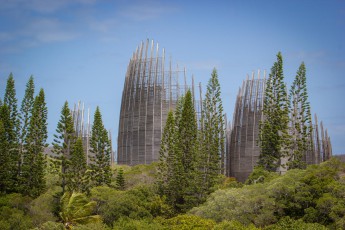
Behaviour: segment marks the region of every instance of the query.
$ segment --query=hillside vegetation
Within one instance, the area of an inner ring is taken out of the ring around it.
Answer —
[[[345,164],[336,159],[332,159],[319,165],[310,166],[304,170],[298,169],[290,170],[284,175],[280,175],[257,168],[244,185],[230,178],[220,177],[217,185],[218,189],[208,197],[205,203],[193,208],[186,213],[178,213],[166,202],[164,197],[159,196],[156,184],[157,164],[122,167],[125,183],[125,190],[119,190],[116,185],[95,187],[91,189],[89,196],[82,194],[75,194],[68,198],[69,208],[63,205],[58,177],[51,172],[47,171],[46,178],[49,183],[47,191],[35,199],[15,193],[0,196],[0,229],[116,229],[271,229],[345,229]],[[121,167],[117,166],[112,169],[112,176],[114,181]]]

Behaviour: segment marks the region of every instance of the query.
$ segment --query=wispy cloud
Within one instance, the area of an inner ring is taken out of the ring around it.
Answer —
[[[67,23],[66,22],[62,22],[57,19],[45,18],[41,18],[35,20],[30,23],[28,27],[24,30],[23,35],[25,35],[30,39],[40,42],[61,42],[71,40],[78,36],[78,33],[73,30],[73,28],[69,28]]]
[[[90,24],[90,28],[98,32],[104,33],[108,33],[115,30],[113,29],[118,25],[118,21],[119,20],[111,18],[113,19],[96,20],[91,21],[89,24]]]
[[[138,21],[143,21],[158,18],[162,16],[170,13],[175,12],[179,9],[178,8],[172,5],[163,5],[161,2],[157,1],[141,1],[137,3],[139,4],[134,4],[130,5],[124,9],[122,10],[121,15],[131,20]]]
[[[48,14],[53,13],[64,8],[74,4],[85,5],[91,5],[97,2],[97,0],[2,0],[1,5],[1,9],[6,10],[15,10],[13,9],[20,11],[32,11],[40,13]]]
[[[221,65],[219,61],[209,60],[206,60],[202,61],[192,62],[188,63],[188,67],[191,69],[196,70],[209,70],[211,72],[213,68],[219,68]]]
[[[322,60],[327,57],[327,53],[326,52],[322,50],[314,51],[309,51],[301,50],[301,51],[290,53],[288,54],[288,58],[302,60],[308,60],[308,62],[314,62]]]

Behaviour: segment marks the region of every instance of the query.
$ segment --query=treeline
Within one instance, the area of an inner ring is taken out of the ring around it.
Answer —
[[[261,169],[254,172],[245,184],[238,183],[232,178],[220,178],[216,184],[216,191],[211,194],[203,204],[193,208],[186,213],[176,213],[174,207],[168,204],[165,196],[161,196],[157,187],[158,164],[130,166],[122,167],[126,185],[123,191],[115,188],[115,172],[112,177],[112,182],[110,186],[100,186],[91,188],[88,196],[83,193],[66,193],[61,199],[55,195],[62,191],[58,176],[52,172],[46,173],[48,189],[37,198],[33,198],[15,193],[0,196],[0,229],[24,229],[48,230],[55,229],[96,230],[124,229],[128,230],[137,229],[213,229],[260,230],[283,230],[287,229],[308,230],[345,229],[344,179],[345,165],[334,158],[319,165],[308,166],[307,169],[299,169],[289,170],[285,175],[281,175]],[[113,170],[119,172],[119,166]]]
[[[61,178],[62,195],[65,191],[72,192],[88,192],[91,187],[103,185],[110,185],[111,176],[110,161],[111,147],[107,132],[103,125],[102,117],[98,106],[95,111],[90,142],[91,161],[89,165],[86,164],[86,155],[84,149],[86,144],[82,137],[77,136],[71,112],[66,101],[62,109],[60,119],[57,125],[56,134],[54,135],[53,152],[57,157],[53,158],[48,157],[43,153],[47,145],[47,117],[48,111],[45,100],[45,94],[42,88],[35,97],[35,89],[34,80],[32,76],[28,80],[20,109],[18,110],[18,101],[16,97],[15,81],[11,72],[7,80],[5,94],[3,100],[0,99],[0,158],[1,162],[0,173],[0,193],[19,193],[33,197],[37,197],[46,190],[46,180],[45,175],[47,170],[55,171]]]
[[[34,197],[39,195],[45,190],[45,157],[43,153],[46,146],[47,132],[47,109],[44,90],[40,89],[39,93],[35,97],[34,86],[34,81],[32,76],[27,83],[24,97],[19,112],[18,109],[15,86],[15,82],[12,73],[8,78],[4,97],[2,102],[0,98],[0,158],[1,162],[0,173],[0,193],[10,193],[17,192]]]

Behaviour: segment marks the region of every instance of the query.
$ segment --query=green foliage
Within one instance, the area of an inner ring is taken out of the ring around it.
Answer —
[[[20,162],[19,141],[20,123],[18,111],[17,106],[17,102],[15,86],[15,82],[12,73],[8,77],[7,81],[4,98],[1,114],[1,118],[4,128],[3,133],[6,137],[6,144],[8,148],[4,154],[7,155],[4,160],[5,165],[4,166],[8,172],[6,182],[6,187],[0,189],[3,191],[8,192],[17,192],[18,190],[20,170]]]
[[[165,200],[161,198],[155,194],[155,190],[150,186],[141,186],[130,189],[125,191],[121,191],[111,188],[102,186],[104,187],[96,187],[91,190],[91,199],[97,202],[97,207],[98,213],[103,217],[105,224],[111,225],[123,217],[128,217],[132,219],[138,220],[143,219],[151,219],[158,216],[167,217],[172,216],[172,208],[166,204]]]
[[[33,76],[30,76],[30,77],[26,85],[25,93],[22,102],[20,110],[21,129],[20,138],[20,151],[22,157],[24,153],[24,147],[27,135],[33,108],[34,102],[34,87],[35,89]]]
[[[264,103],[263,110],[264,120],[260,125],[259,143],[261,150],[258,165],[259,165],[270,171],[277,171],[281,166],[285,167],[284,161],[282,163],[282,158],[286,157],[288,149],[289,143],[288,122],[289,124],[289,104],[286,92],[286,87],[284,82],[283,67],[283,61],[280,51],[277,55],[277,60],[271,69],[271,72],[266,82],[266,86],[264,98]]]
[[[44,223],[39,227],[37,227],[33,230],[65,230],[64,225],[61,223],[57,223],[52,221],[48,221]]]
[[[56,164],[55,167],[61,167],[61,171],[58,172],[61,178],[61,186],[63,190],[63,194],[65,192],[65,188],[67,183],[68,171],[68,164],[71,154],[75,140],[75,135],[73,121],[72,116],[70,110],[68,106],[68,102],[66,101],[61,111],[60,119],[57,125],[56,134],[54,134],[53,153],[57,155],[58,160],[54,162]]]
[[[97,107],[94,116],[94,120],[92,128],[92,134],[90,142],[91,152],[95,155],[92,159],[91,166],[92,171],[91,174],[91,179],[95,186],[110,185],[111,181],[110,155],[111,148],[110,147],[110,143],[108,137],[107,131],[104,127],[102,120],[102,117],[100,112],[99,107]]]
[[[109,200],[101,209],[104,220],[108,225],[110,225],[115,221],[124,216],[128,216],[133,219],[140,219],[146,217],[150,218],[152,217],[148,210],[143,205],[142,201],[135,196],[130,194],[122,193],[124,194],[119,194],[116,198]]]
[[[241,222],[234,220],[230,221],[224,221],[216,225],[213,229],[214,230],[258,230],[261,228],[256,228],[255,225],[251,224],[247,225],[243,225]]]
[[[125,181],[123,173],[123,169],[121,167],[118,171],[118,173],[116,177],[116,187],[120,190],[125,190]]]
[[[7,136],[7,133],[5,127],[6,122],[5,120],[8,116],[8,106],[4,105],[0,107],[0,166],[1,164],[0,171],[0,191],[3,193],[10,192],[13,188],[13,184],[16,182],[14,182],[11,174],[12,170],[15,165],[11,158],[10,151],[9,152],[10,146]]]
[[[153,230],[164,229],[162,225],[160,223],[152,221],[151,219],[140,219],[142,220],[131,219],[127,217],[121,217],[119,220],[113,223],[113,230]]]
[[[131,167],[126,165],[117,166],[115,170],[120,167],[124,170],[124,176],[126,184],[126,189],[129,189],[135,187],[139,185],[150,185],[155,183],[156,179],[159,174],[157,172],[157,168],[158,162],[154,162],[152,163],[147,165],[141,164],[143,165],[136,165]]]
[[[245,184],[253,184],[267,182],[271,181],[273,179],[277,178],[279,174],[278,174],[275,172],[271,172],[266,170],[262,167],[260,166],[256,166],[253,171],[249,176],[246,181]]]
[[[223,109],[220,92],[220,86],[216,69],[213,69],[212,75],[208,83],[205,98],[203,102],[203,108],[201,121],[200,140],[199,166],[201,173],[200,187],[202,187],[200,196],[204,197],[211,192],[217,182],[218,173],[224,173],[224,158],[225,152],[224,140],[225,136],[224,127],[224,118]]]
[[[305,168],[306,164],[306,160],[307,150],[311,151],[310,137],[312,130],[310,106],[308,100],[307,102],[308,97],[306,79],[306,69],[303,61],[300,66],[294,81],[291,87],[289,98],[292,106],[291,111],[291,151],[288,164],[289,168]]]
[[[29,195],[33,197],[37,197],[44,191],[45,187],[45,180],[44,176],[45,168],[45,159],[43,155],[44,147],[46,147],[47,131],[47,109],[45,99],[45,95],[43,89],[41,89],[38,95],[35,99],[32,112],[32,116],[28,129],[28,133],[26,138],[25,153],[23,159],[22,171],[23,185],[22,189],[23,193]]]
[[[73,148],[69,162],[67,176],[67,183],[68,191],[73,192],[73,191],[78,192],[88,192],[89,187],[88,189],[89,180],[87,171],[87,167],[85,154],[83,148],[83,144],[81,138],[78,138]]]
[[[219,175],[218,177],[217,186],[216,184],[216,189],[220,189],[235,188],[239,188],[243,187],[243,185],[242,183],[237,181],[236,178],[232,177],[226,177],[223,175]]]
[[[98,215],[92,215],[93,211],[96,206],[96,201],[89,201],[85,194],[72,192],[72,193],[66,192],[61,199],[61,209],[60,216],[66,228],[69,229],[73,226],[77,224],[83,224],[99,222],[101,221],[101,217]]]
[[[0,229],[15,229],[24,230],[29,229],[33,226],[31,218],[26,214],[28,209],[28,205],[32,200],[28,197],[20,195],[22,194],[13,193],[6,195],[0,196]]]
[[[205,219],[198,216],[187,214],[183,214],[185,215],[179,215],[173,218],[165,220],[162,224],[168,228],[168,229],[175,230],[188,230],[192,229],[205,230],[211,230],[216,225],[214,221],[209,219]]]
[[[179,103],[176,109],[175,116],[171,111],[168,115],[166,126],[164,130],[160,152],[160,162],[158,168],[159,173],[158,184],[161,194],[166,196],[168,203],[174,207],[177,212],[183,212],[200,203],[200,196],[198,196],[199,183],[200,174],[198,170],[198,155],[197,124],[195,111],[191,92],[190,89]]]
[[[317,223],[306,223],[301,220],[294,220],[287,216],[279,220],[276,224],[266,227],[265,230],[326,230],[328,229],[324,226]]]
[[[29,216],[25,215],[24,211],[15,208],[11,208],[7,206],[4,206],[0,208],[0,229],[6,230],[10,230],[14,229],[19,230],[26,230],[31,228],[32,226],[32,222]]]
[[[83,225],[77,225],[73,227],[73,230],[110,230],[110,228],[108,226],[101,222],[98,222],[94,223],[90,223]]]
[[[43,226],[41,225],[47,222],[52,222],[57,221],[58,218],[54,215],[54,198],[55,190],[49,189],[48,191],[42,194],[31,202],[30,203],[28,207],[28,214],[31,218],[34,226]]]
[[[345,195],[345,164],[336,159],[331,159],[319,165],[314,165],[310,166],[305,170],[297,169],[289,170],[285,175],[281,176],[265,171],[261,168],[257,168],[248,180],[250,184],[240,188],[235,188],[218,190],[209,197],[205,204],[192,209],[190,213],[206,218],[212,219],[218,222],[225,221],[238,221],[245,225],[253,223],[258,227],[266,226],[274,223],[286,216],[292,219],[302,219],[297,221],[286,219],[281,222],[287,226],[293,226],[297,225],[306,226],[305,229],[312,229],[313,225],[307,225],[303,222],[310,223],[317,223],[335,229],[344,229],[345,207],[344,199]],[[259,183],[252,183],[257,180],[264,175],[264,180]],[[273,225],[274,229],[285,229],[278,226]],[[320,225],[315,225],[317,230]]]
[[[209,218],[215,220],[216,222],[220,222],[224,220],[230,221],[235,220],[240,222],[245,225],[253,223],[257,226],[263,226],[276,221],[275,213],[276,209],[275,200],[267,196],[266,192],[265,185],[261,184],[255,184],[257,185],[245,186],[241,188],[218,190],[211,195],[206,202],[206,203],[198,207],[194,208],[190,211],[191,213],[205,218]]]

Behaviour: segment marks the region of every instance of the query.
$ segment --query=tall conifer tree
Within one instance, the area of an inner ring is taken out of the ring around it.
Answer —
[[[19,141],[19,150],[20,160],[18,164],[19,164],[19,170],[21,173],[21,168],[23,160],[24,154],[24,149],[26,137],[28,132],[28,128],[30,123],[31,115],[32,117],[32,112],[34,101],[34,81],[33,76],[30,76],[30,77],[26,85],[26,88],[23,100],[22,101],[20,112],[21,127]],[[20,175],[20,182],[18,183],[22,183],[23,181],[22,175]],[[18,187],[22,187],[21,185]]]
[[[182,190],[183,188],[181,182],[182,176],[182,166],[181,159],[178,157],[181,156],[179,147],[178,143],[177,128],[178,127],[174,117],[174,114],[171,110],[168,114],[167,119],[162,137],[160,151],[160,157],[158,167],[158,186],[162,195],[166,195],[168,204],[174,205],[180,200],[182,199]],[[177,106],[175,113],[178,113],[179,109]],[[182,103],[181,108],[182,112],[183,105]]]
[[[198,144],[197,135],[198,131],[197,124],[195,108],[194,107],[192,95],[190,90],[188,90],[184,98],[183,109],[182,108],[181,118],[179,122],[177,132],[178,146],[179,150],[176,152],[177,162],[177,170],[183,170],[177,173],[181,175],[180,184],[183,188],[182,193],[182,197],[178,199],[177,207],[183,211],[185,211],[199,203],[197,195],[197,191],[198,187],[197,181],[199,177],[199,172],[197,167],[198,153]]]
[[[0,193],[7,193],[14,192],[14,188],[15,182],[13,177],[11,174],[16,165],[12,158],[10,150],[10,134],[12,130],[10,119],[10,111],[7,105],[5,104],[0,107]]]
[[[106,185],[110,185],[111,181],[110,155],[110,143],[108,137],[107,131],[104,127],[101,114],[98,106],[94,115],[94,120],[92,128],[91,140],[90,141],[91,153],[93,154],[91,166],[92,172],[92,179],[93,183],[97,186]]]
[[[125,181],[123,173],[123,169],[121,168],[120,168],[116,177],[116,187],[120,190],[125,190]]]
[[[198,182],[200,176],[197,163],[198,159],[198,148],[196,112],[194,106],[191,92],[188,90],[185,96],[179,102],[175,111],[175,117],[172,112],[169,112],[161,143],[159,168],[160,176],[158,182],[160,188],[163,195],[167,196],[167,202],[173,206],[177,212],[183,212],[200,203],[198,188]]]
[[[21,112],[20,116],[21,120],[21,129],[20,140],[21,148],[23,147],[25,139],[27,134],[31,116],[32,116],[32,112],[34,101],[34,87],[35,89],[33,76],[30,76],[30,77],[26,85],[26,88],[24,97],[22,101],[20,112]]]
[[[88,182],[87,167],[85,153],[83,147],[83,143],[81,138],[78,138],[76,142],[73,147],[73,151],[71,152],[71,156],[69,162],[69,166],[67,175],[67,186],[69,191],[72,192],[87,192],[88,190]]]
[[[302,61],[294,81],[291,87],[290,93],[291,109],[291,129],[292,133],[291,138],[291,152],[289,162],[289,168],[304,168],[306,165],[306,157],[309,145],[310,146],[309,140],[310,142],[311,126],[311,118],[310,105],[308,101],[308,97],[306,81],[306,70],[305,65]]]
[[[200,142],[201,149],[200,166],[199,166],[202,171],[201,185],[205,194],[203,195],[209,194],[216,182],[218,174],[223,173],[225,152],[224,141],[224,117],[222,103],[220,95],[220,86],[216,69],[213,69],[212,75],[208,83],[205,98],[203,102],[203,108],[201,122],[202,128],[200,131]]]
[[[46,106],[44,90],[42,88],[39,93],[35,98],[32,112],[32,116],[28,129],[28,133],[26,138],[25,153],[23,158],[22,173],[24,179],[23,188],[23,193],[35,197],[39,196],[43,191],[45,187],[45,181],[44,177],[45,165],[44,148],[48,145],[46,144],[47,134],[47,108]]]
[[[4,97],[4,101],[3,103],[7,105],[10,113],[9,122],[12,124],[3,124],[7,127],[11,127],[12,128],[5,131],[8,132],[9,151],[10,153],[12,164],[11,168],[8,169],[11,170],[11,175],[13,183],[11,190],[15,191],[18,187],[19,183],[20,169],[20,160],[19,143],[20,123],[18,111],[17,106],[17,102],[15,86],[15,81],[11,72],[7,80],[6,88]]]
[[[263,110],[264,120],[260,125],[259,144],[260,142],[261,152],[258,164],[268,170],[275,171],[279,169],[279,167],[284,166],[282,160],[287,154],[289,143],[288,122],[289,124],[289,106],[283,72],[283,61],[280,51],[277,55],[277,60],[274,64],[267,80],[265,93]]]
[[[75,133],[74,129],[73,120],[67,101],[66,101],[61,111],[60,119],[57,125],[56,134],[54,134],[53,151],[57,156],[58,161],[56,161],[61,169],[60,175],[61,181],[61,186],[64,193],[65,191],[66,183],[68,171],[68,161],[70,157],[73,147],[75,140]]]

